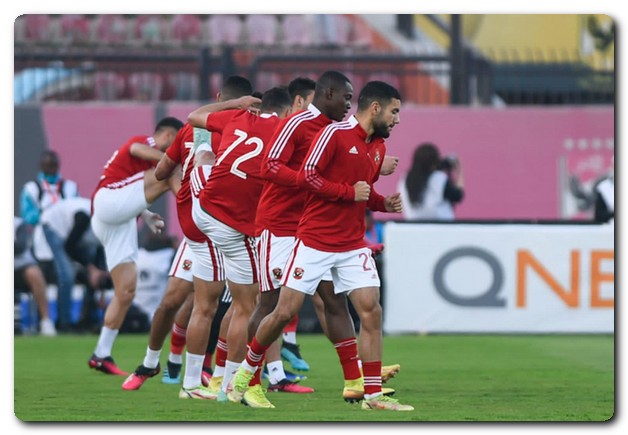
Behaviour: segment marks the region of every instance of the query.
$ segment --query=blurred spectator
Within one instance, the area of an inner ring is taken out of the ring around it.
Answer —
[[[58,155],[55,151],[47,149],[42,152],[40,159],[40,170],[35,180],[28,181],[23,187],[20,196],[20,213],[25,222],[34,227],[33,242],[33,254],[38,261],[47,263],[44,267],[50,266],[52,262],[52,253],[44,235],[40,222],[41,213],[48,207],[62,199],[78,196],[78,187],[74,181],[65,179],[60,174],[60,160]],[[51,278],[46,274],[49,283]]]
[[[464,197],[462,166],[458,158],[452,154],[441,160],[440,151],[434,144],[425,143],[418,146],[414,152],[412,166],[406,175],[399,182],[398,187],[403,203],[404,218],[408,220],[455,220],[454,206],[462,201]]]
[[[49,306],[46,291],[46,282],[42,272],[37,262],[30,251],[32,229],[29,224],[19,217],[14,217],[14,289],[29,290],[32,294],[40,316],[40,333],[45,336],[56,336],[56,330],[54,324],[49,315]]]
[[[599,223],[614,223],[614,172],[612,171],[611,173],[596,184],[594,189],[595,199],[595,205],[594,220]]]
[[[86,270],[88,286],[92,289],[99,288],[101,283],[109,277],[109,273],[106,269],[103,247],[90,229],[91,202],[88,198],[75,197],[60,200],[46,209],[42,214],[41,221],[44,233],[53,254],[53,260],[57,277],[58,287],[57,308],[58,306],[57,327],[60,332],[69,332],[77,330],[72,318],[72,290],[76,282],[77,266],[82,266]],[[89,300],[85,294],[84,301]]]

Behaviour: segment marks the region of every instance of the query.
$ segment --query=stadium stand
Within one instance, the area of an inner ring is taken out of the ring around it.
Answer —
[[[114,101],[119,99],[123,96],[125,89],[125,80],[122,75],[114,72],[96,72],[94,75],[94,95],[97,100],[108,101]]]
[[[314,44],[311,27],[312,27],[308,17],[302,14],[292,14],[283,16],[283,18],[280,22],[280,28],[281,40],[284,45],[292,47],[307,47]]]
[[[54,42],[54,26],[53,19],[50,15],[42,14],[29,14],[21,16],[21,18],[24,22],[25,32],[24,31],[25,42],[30,43],[50,44]]]
[[[277,43],[279,24],[276,15],[268,14],[248,14],[244,20],[244,42],[251,45],[256,46],[268,47],[273,46]]]
[[[126,44],[130,39],[130,28],[129,23],[133,20],[125,18],[122,14],[101,14],[96,16],[94,24],[94,40],[95,44],[103,46],[118,46]]]
[[[169,24],[170,26],[170,35],[172,43],[177,46],[188,46],[192,47],[201,45],[203,34],[202,30],[203,22],[199,15],[189,14],[177,14],[172,17]]]
[[[156,101],[160,99],[163,87],[163,79],[161,75],[157,73],[145,72],[135,72],[128,75],[128,80],[127,80],[129,92],[131,99],[141,101]]]
[[[172,95],[175,100],[197,100],[199,97],[199,80],[197,74],[185,72],[177,72],[175,73],[171,73],[167,75],[167,85],[169,89],[166,93],[168,95]]]
[[[225,45],[235,45],[241,43],[244,24],[242,20],[238,15],[221,14],[219,15],[211,15],[206,22],[206,29],[208,30],[209,44],[218,46]]]
[[[168,16],[164,15],[140,15],[135,19],[135,23],[133,35],[136,43],[140,45],[157,46],[166,45],[170,39],[170,29]]]
[[[65,14],[60,16],[60,43],[67,45],[75,45],[73,44],[83,45],[88,44],[92,39],[91,34],[92,22],[88,17],[82,14]]]

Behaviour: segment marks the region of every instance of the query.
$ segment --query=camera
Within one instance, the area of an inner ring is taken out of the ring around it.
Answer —
[[[456,167],[457,165],[458,159],[456,155],[454,154],[450,154],[441,159],[441,161],[439,167],[440,170],[449,171]]]

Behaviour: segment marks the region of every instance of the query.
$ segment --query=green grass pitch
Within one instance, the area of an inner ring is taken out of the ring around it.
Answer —
[[[613,417],[615,408],[614,335],[457,335],[389,336],[384,338],[384,364],[401,363],[401,373],[385,385],[397,389],[395,397],[415,407],[413,412],[362,411],[359,406],[345,403],[341,398],[342,374],[335,351],[322,335],[301,334],[299,338],[303,356],[312,365],[303,384],[315,388],[315,393],[306,395],[283,393],[269,393],[268,397],[276,405],[275,409],[251,409],[239,404],[177,399],[179,386],[161,384],[160,376],[146,382],[139,391],[128,392],[121,389],[122,377],[110,376],[88,369],[87,361],[96,344],[97,335],[52,337],[16,336],[14,342],[14,413],[22,421],[63,421],[100,422],[104,421],[251,422],[493,422],[607,421]],[[113,355],[120,367],[130,372],[142,361],[147,343],[147,335],[126,334],[118,336]],[[162,367],[168,355],[168,347],[162,353]]]

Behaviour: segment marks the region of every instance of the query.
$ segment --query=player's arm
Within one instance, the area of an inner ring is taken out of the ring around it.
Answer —
[[[194,127],[203,128],[207,128],[208,124],[208,116],[212,113],[228,110],[245,109],[254,111],[259,109],[257,109],[250,107],[256,104],[261,104],[261,99],[251,96],[244,96],[242,97],[221,102],[211,103],[198,108],[189,114],[186,121]]]
[[[399,157],[393,156],[385,156],[382,160],[382,165],[381,163],[379,174],[385,176],[393,174],[397,167],[399,161]]]
[[[369,198],[367,202],[367,208],[373,211],[388,212],[395,213],[399,213],[403,211],[402,202],[400,197],[400,193],[396,193],[389,195],[385,197],[372,189]]]
[[[155,169],[154,173],[157,180],[163,180],[169,178],[179,164],[179,163],[170,158],[167,154],[164,154],[158,163]]]
[[[160,161],[164,153],[158,149],[150,146],[144,143],[135,142],[131,145],[130,150],[131,156],[144,160],[149,161]]]
[[[297,184],[297,171],[290,168],[287,165],[293,155],[295,147],[295,134],[289,135],[285,133],[293,124],[287,122],[283,128],[275,132],[273,139],[271,139],[271,145],[266,151],[261,164],[261,177],[265,179],[284,186],[295,187]]]
[[[305,189],[313,192],[317,195],[331,201],[364,201],[368,196],[364,198],[358,198],[356,188],[346,183],[338,183],[327,180],[321,174],[327,167],[333,158],[336,147],[336,135],[332,134],[325,134],[327,127],[317,134],[309,151],[297,175],[297,181],[298,185]]]

